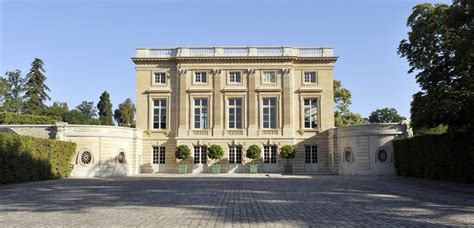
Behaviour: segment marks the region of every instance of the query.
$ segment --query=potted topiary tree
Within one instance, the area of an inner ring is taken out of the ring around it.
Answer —
[[[208,157],[211,159],[215,160],[219,160],[224,156],[224,152],[221,146],[215,144],[208,147]],[[212,173],[216,174],[219,173],[220,173],[220,166],[219,164],[215,164],[211,166]]]
[[[246,153],[246,157],[252,159],[252,163],[250,166],[250,173],[257,173],[258,171],[258,165],[254,164],[254,160],[257,159],[261,158],[261,148],[256,145],[252,145],[247,149]]]
[[[292,172],[292,165],[289,164],[289,159],[291,159],[295,158],[295,151],[294,146],[290,145],[286,145],[281,148],[280,155],[281,157],[287,159],[287,162],[284,168],[284,174],[291,174]]]
[[[186,145],[181,145],[177,147],[175,157],[176,155],[176,159],[182,160],[186,160],[190,158],[191,157],[191,153],[189,147]],[[187,173],[187,164],[178,164],[178,173],[181,174]]]

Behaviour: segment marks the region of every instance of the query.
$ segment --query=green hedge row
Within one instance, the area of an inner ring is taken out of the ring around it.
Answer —
[[[0,124],[53,124],[56,122],[53,118],[46,116],[29,115],[23,114],[17,114],[13,113],[1,112],[0,115]]]
[[[442,134],[440,135],[426,135],[403,139],[398,140],[394,140],[395,158],[395,166],[397,170],[397,174],[401,176],[408,176],[442,180],[466,182],[474,182],[474,139],[473,135],[463,134]]]
[[[72,170],[73,166],[70,161],[75,153],[76,143],[60,141],[49,139],[36,138],[28,136],[21,136],[4,133],[0,133],[0,184],[14,183],[21,182],[43,180],[68,177]]]

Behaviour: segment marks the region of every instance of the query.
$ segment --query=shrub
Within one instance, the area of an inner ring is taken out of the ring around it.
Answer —
[[[281,148],[280,155],[281,157],[286,159],[288,159],[286,160],[295,158],[296,153],[295,152],[294,146],[290,145],[286,145]]]
[[[31,115],[2,112],[1,114],[0,112],[0,124],[53,124],[56,122],[53,118],[46,116]]]
[[[0,133],[0,184],[14,183],[21,182],[43,180],[68,177],[71,172],[73,167],[71,163],[71,159],[75,153],[76,143],[29,137],[31,136],[19,136],[6,133]]]
[[[175,156],[176,156],[177,159],[186,160],[190,158],[191,156],[191,152],[188,146],[186,145],[181,145],[177,147]]]
[[[395,160],[395,166],[397,170],[397,174],[401,176],[408,176],[442,180],[468,182],[474,182],[474,137],[466,134],[442,134],[440,135],[426,135],[403,139],[394,140]]]
[[[211,159],[219,160],[220,159],[224,156],[224,151],[221,146],[217,145],[213,144],[215,145],[211,145],[208,149],[208,157]]]
[[[260,147],[259,147],[256,145],[252,145],[247,149],[246,153],[246,157],[247,157],[253,160],[261,158],[261,151]]]

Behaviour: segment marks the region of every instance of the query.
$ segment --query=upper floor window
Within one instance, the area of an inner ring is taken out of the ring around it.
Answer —
[[[308,128],[312,129],[313,128],[317,128],[317,107],[318,103],[316,98],[311,98],[309,99],[304,99],[304,106],[303,110],[304,114],[304,128]]]
[[[198,98],[194,99],[194,128],[197,129],[207,129],[208,127],[208,99],[206,98]]]
[[[263,128],[270,128],[274,129],[277,128],[277,99],[275,98],[263,98]]]
[[[264,72],[263,73],[263,83],[266,84],[276,84],[276,76],[275,71],[266,71]]]
[[[242,81],[241,72],[230,72],[229,75],[229,82],[234,84],[238,84],[242,83]]]
[[[229,114],[229,128],[234,129],[241,129],[242,127],[242,99],[240,98],[233,98],[229,99],[228,116]]]
[[[153,100],[153,129],[166,129],[167,109],[167,100],[165,99],[156,99],[158,100]]]
[[[155,73],[154,76],[154,84],[166,84],[166,74],[164,73]]]
[[[207,83],[207,73],[205,72],[196,72],[195,75],[195,82],[198,83]]]
[[[304,75],[304,83],[310,83],[315,84],[316,82],[316,72],[305,72]]]

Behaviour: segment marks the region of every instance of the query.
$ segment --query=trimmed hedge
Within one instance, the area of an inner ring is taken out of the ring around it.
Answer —
[[[72,142],[67,142],[48,139],[36,138],[28,136],[21,136],[5,133],[0,133],[0,184],[4,184],[22,182],[62,178],[70,176],[73,166],[70,161],[75,153],[76,144]]]
[[[474,182],[474,137],[467,134],[443,134],[439,135],[426,135],[403,139],[394,140],[395,158],[395,165],[398,175],[451,181],[470,182]]]
[[[53,118],[46,116],[29,115],[23,114],[17,114],[13,113],[1,112],[0,115],[0,124],[53,124],[56,122]]]

